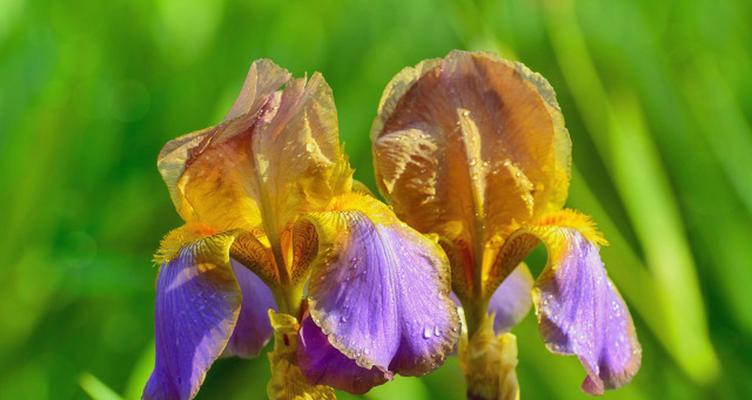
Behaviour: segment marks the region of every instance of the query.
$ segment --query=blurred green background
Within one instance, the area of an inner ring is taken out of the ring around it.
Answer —
[[[644,349],[643,367],[631,385],[604,397],[618,399],[653,399],[752,398],[752,41],[752,5],[747,1],[596,1],[329,1],[319,2],[175,0],[145,1],[83,1],[0,0],[0,207],[3,211],[0,248],[0,399],[138,398],[153,358],[152,314],[154,269],[149,259],[163,234],[180,223],[154,165],[157,152],[169,138],[217,123],[229,108],[253,59],[267,56],[298,75],[320,70],[332,86],[339,111],[341,134],[359,178],[374,188],[368,132],[384,85],[403,67],[427,58],[442,57],[453,48],[490,50],[520,61],[547,77],[557,91],[574,144],[574,174],[569,204],[593,215],[611,243],[602,253],[611,275],[630,305]],[[583,398],[579,385],[585,375],[576,360],[546,353],[531,315],[516,330],[520,347],[519,377],[524,398]],[[261,399],[269,373],[265,357],[252,361],[222,360],[211,370],[199,398]],[[464,388],[456,357],[438,371],[421,379],[401,378],[366,395],[371,399],[462,399]]]

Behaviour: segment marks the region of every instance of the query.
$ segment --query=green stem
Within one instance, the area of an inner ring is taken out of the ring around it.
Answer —
[[[472,337],[479,328],[484,319],[487,318],[488,300],[476,299],[465,301],[461,299],[462,306],[464,311],[467,330],[468,338]]]
[[[303,285],[295,285],[291,286],[272,288],[272,292],[274,296],[280,313],[288,314],[297,318],[300,318],[301,306],[303,294]]]

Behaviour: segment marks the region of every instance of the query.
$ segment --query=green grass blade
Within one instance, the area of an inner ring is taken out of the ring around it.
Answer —
[[[83,390],[87,393],[92,400],[124,400],[119,395],[93,375],[87,372],[83,372],[79,378],[79,384]]]

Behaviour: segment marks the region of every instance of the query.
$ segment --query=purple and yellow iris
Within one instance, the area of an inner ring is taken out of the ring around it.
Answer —
[[[450,264],[439,244],[400,221],[389,208],[359,188],[338,140],[337,116],[331,90],[319,73],[308,79],[293,79],[287,71],[264,59],[253,63],[239,96],[223,123],[180,137],[164,145],[157,162],[175,207],[185,224],[166,235],[155,258],[161,266],[157,277],[155,313],[156,362],[143,396],[147,399],[190,399],[196,395],[212,362],[223,356],[255,357],[273,335],[276,341],[269,357],[273,373],[267,392],[272,399],[304,398],[323,399],[334,398],[333,387],[359,394],[387,381],[395,374],[422,375],[436,368],[454,347],[459,335],[459,319],[450,295]]]
[[[608,277],[598,252],[605,242],[588,217],[564,208],[570,178],[571,144],[555,94],[546,80],[521,64],[504,61],[490,54],[454,51],[445,58],[424,61],[413,68],[403,69],[386,87],[371,134],[378,186],[399,217],[420,232],[437,235],[451,263],[452,289],[461,302],[469,337],[460,343],[460,358],[467,378],[469,398],[494,399],[519,397],[514,369],[517,351],[514,336],[507,333],[528,311],[534,303],[541,333],[549,351],[577,356],[588,374],[582,386],[587,393],[598,394],[628,382],[640,368],[641,350],[627,306]],[[542,241],[548,251],[548,263],[535,281],[522,260]]]

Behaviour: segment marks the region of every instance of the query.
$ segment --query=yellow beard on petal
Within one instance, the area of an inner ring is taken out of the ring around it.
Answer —
[[[326,209],[326,211],[346,211],[351,210],[360,211],[369,216],[371,220],[377,223],[382,223],[387,224],[399,221],[388,206],[368,195],[360,193],[349,193],[332,199]]]
[[[213,235],[217,232],[209,226],[199,223],[189,223],[168,232],[161,241],[158,249],[153,256],[153,261],[157,266],[169,261],[175,257],[183,245],[187,243],[195,240]]]
[[[607,240],[603,237],[602,233],[598,230],[594,222],[591,217],[582,213],[569,209],[563,209],[563,210],[545,215],[531,225],[546,226],[551,226],[570,227],[580,232],[587,240],[600,246],[604,246],[608,244]]]

